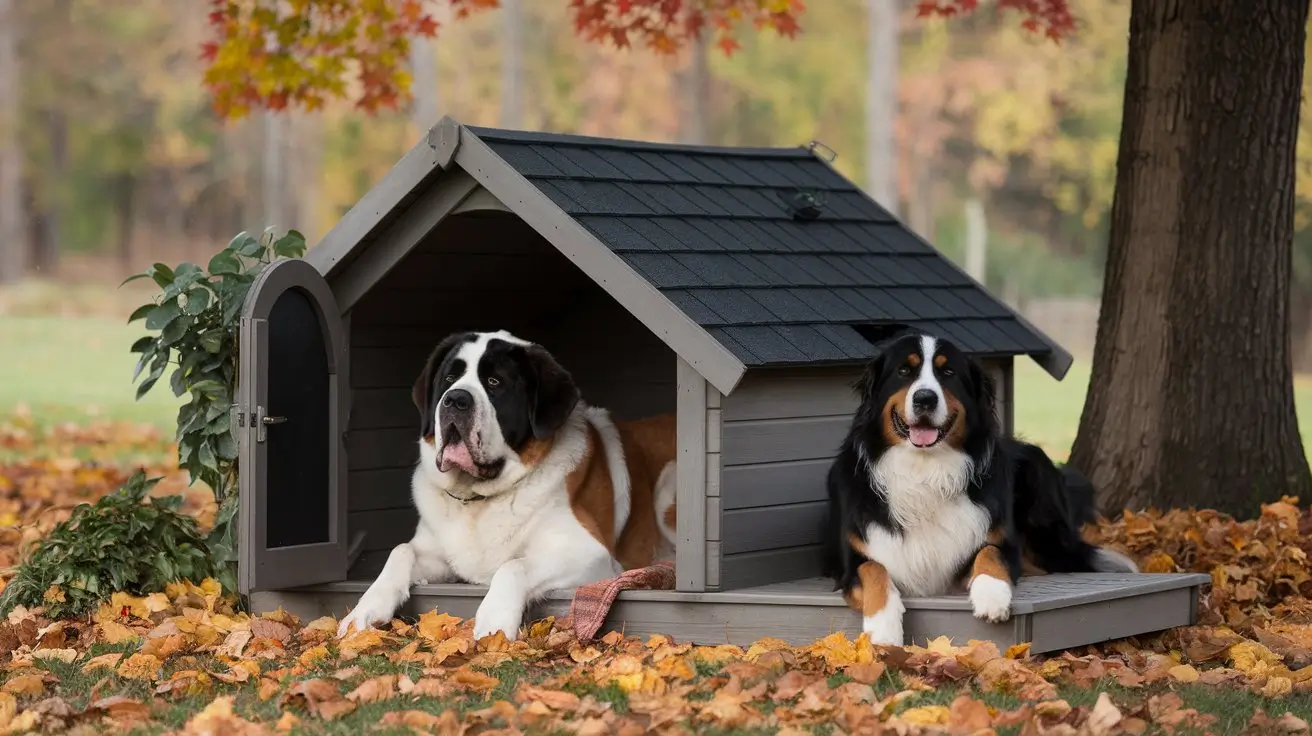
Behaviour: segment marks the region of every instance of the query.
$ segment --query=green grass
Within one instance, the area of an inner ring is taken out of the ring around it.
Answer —
[[[39,423],[109,419],[151,423],[171,434],[180,400],[174,397],[164,380],[138,402],[134,400],[135,392],[132,376],[137,356],[128,352],[131,343],[147,333],[139,322],[127,326],[122,318],[80,317],[0,316],[0,342],[6,355],[0,362],[0,418],[8,415],[20,406],[26,406]]]
[[[1065,460],[1076,435],[1090,376],[1090,366],[1087,360],[1076,361],[1062,382],[1056,381],[1030,359],[1018,359],[1015,363],[1015,418],[1017,434],[1044,447],[1056,460]],[[1300,430],[1306,451],[1312,454],[1312,376],[1298,376],[1295,381],[1295,398]]]

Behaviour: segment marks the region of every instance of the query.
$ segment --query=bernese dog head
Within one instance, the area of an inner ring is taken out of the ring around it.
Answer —
[[[886,343],[875,358],[868,363],[858,386],[861,398],[857,419],[864,430],[867,446],[890,448],[904,445],[917,451],[932,452],[949,449],[969,452],[971,440],[997,434],[994,392],[992,383],[983,369],[948,340],[925,334],[907,333]]]
[[[513,485],[544,452],[555,432],[563,426],[580,400],[580,393],[569,373],[542,347],[504,331],[455,333],[442,340],[431,354],[412,391],[412,398],[421,415],[421,463],[432,464],[438,473],[436,479],[444,488],[467,487],[469,496],[488,496]]]

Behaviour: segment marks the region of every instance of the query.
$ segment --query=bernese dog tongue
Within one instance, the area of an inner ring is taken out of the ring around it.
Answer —
[[[927,447],[934,444],[938,440],[939,430],[934,427],[911,427],[909,430],[909,438],[913,445],[920,447]]]
[[[471,475],[478,475],[477,468],[466,443],[462,441],[457,441],[445,445],[442,451],[439,466],[440,472],[447,472],[454,467],[458,468]]]

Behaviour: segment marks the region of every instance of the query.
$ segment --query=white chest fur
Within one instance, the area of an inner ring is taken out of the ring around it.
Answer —
[[[881,490],[889,506],[891,515],[903,528],[899,534],[873,524],[866,529],[866,544],[871,557],[885,566],[900,592],[908,596],[933,596],[948,592],[954,577],[986,540],[990,524],[989,513],[971,501],[965,493],[973,468],[967,455],[947,446],[927,451],[898,445],[885,453],[871,469],[870,476],[873,485]]]

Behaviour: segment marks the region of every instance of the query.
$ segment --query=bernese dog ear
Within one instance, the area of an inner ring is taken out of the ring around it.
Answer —
[[[421,437],[426,438],[435,434],[435,413],[432,409],[434,374],[440,367],[452,349],[458,344],[465,342],[469,334],[468,332],[452,333],[442,340],[430,354],[423,369],[413,385],[411,394],[412,400],[421,415]]]
[[[993,380],[978,360],[969,356],[967,358],[970,381],[976,401],[983,414],[984,420],[991,423],[996,421],[996,394]]]
[[[862,404],[871,400],[883,374],[887,357],[887,351],[885,347],[867,363],[862,374],[853,387],[859,395]]]
[[[534,436],[539,439],[546,439],[563,425],[581,398],[580,393],[571,376],[546,349],[536,344],[530,344],[525,350],[533,376],[529,407],[529,420]]]

